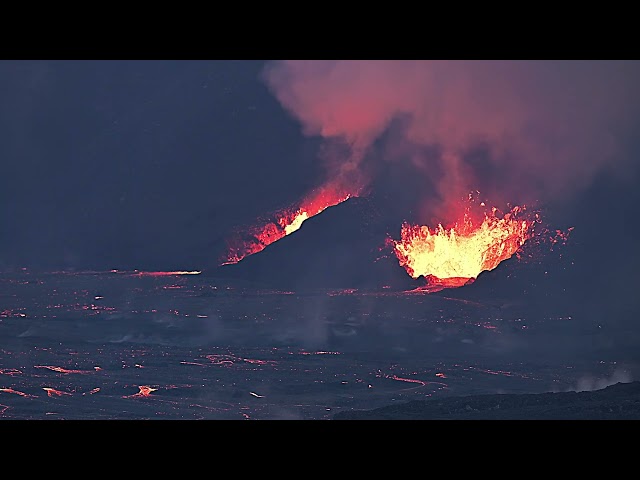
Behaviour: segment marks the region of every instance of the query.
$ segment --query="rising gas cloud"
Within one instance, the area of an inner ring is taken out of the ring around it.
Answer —
[[[334,157],[328,165],[329,173],[336,181],[346,175],[365,183],[372,181],[371,169],[366,168],[374,150],[387,161],[408,161],[429,181],[442,214],[448,203],[473,190],[481,190],[484,195],[498,202],[545,202],[561,200],[588,186],[601,171],[613,169],[621,173],[630,160],[624,157],[640,104],[640,62],[626,61],[367,61],[280,61],[269,63],[263,73],[265,82],[280,102],[302,124],[304,135],[321,137],[347,146],[348,154],[338,160]]]

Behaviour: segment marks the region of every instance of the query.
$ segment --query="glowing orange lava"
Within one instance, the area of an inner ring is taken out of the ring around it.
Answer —
[[[359,192],[348,192],[346,188],[329,184],[315,191],[303,200],[298,208],[286,209],[277,213],[272,220],[261,225],[250,229],[245,238],[232,240],[229,245],[229,249],[223,265],[237,263],[247,256],[260,252],[269,245],[298,230],[306,220],[322,212],[328,208],[339,204],[353,197],[357,196]]]
[[[123,398],[139,398],[150,397],[152,392],[159,390],[157,388],[153,388],[149,386],[138,386],[139,390],[140,391],[136,393],[131,395],[123,396]]]
[[[0,392],[15,394],[23,397],[30,398],[37,398],[33,395],[30,395],[23,392],[18,391],[11,388],[2,388],[1,387]]]
[[[516,254],[527,240],[533,236],[533,227],[535,220],[517,218],[525,210],[517,206],[501,217],[496,207],[480,215],[473,215],[468,207],[461,218],[446,229],[441,223],[434,229],[424,226],[403,224],[399,241],[392,241],[395,253],[400,263],[413,278],[424,277],[427,281],[427,289],[432,291],[463,286],[472,283],[482,271],[490,271],[497,267],[500,263]]]
[[[71,395],[71,393],[66,392],[57,390],[53,388],[47,387],[43,387],[43,388],[47,393],[49,397],[52,397],[66,395]]]
[[[61,368],[63,367],[40,365],[35,365],[34,368],[40,368],[47,369],[61,373],[70,374],[83,374],[94,373],[91,371],[76,370]]]
[[[149,272],[138,271],[133,275],[140,276],[155,276],[153,277],[162,276],[166,276],[187,275],[197,275],[201,273],[200,271],[163,271]]]

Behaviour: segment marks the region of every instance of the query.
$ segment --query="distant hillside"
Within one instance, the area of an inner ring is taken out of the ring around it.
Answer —
[[[320,214],[305,221],[299,230],[266,247],[263,251],[245,258],[237,264],[224,266],[210,270],[207,274],[249,279],[277,288],[355,288],[360,289],[390,287],[396,289],[411,289],[424,284],[424,281],[413,280],[400,265],[391,251],[383,248],[389,229],[382,218],[376,215],[368,199],[354,198],[328,209]]]
[[[383,407],[368,411],[340,412],[334,416],[334,420],[400,420],[483,419],[539,420],[610,419],[640,419],[640,381],[629,383],[619,383],[597,391],[528,394],[495,394],[442,398],[411,402],[403,404]]]

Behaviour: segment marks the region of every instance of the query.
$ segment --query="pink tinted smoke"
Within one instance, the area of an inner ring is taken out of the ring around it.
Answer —
[[[463,190],[474,183],[462,159],[472,149],[482,145],[488,149],[492,164],[508,172],[508,182],[518,184],[516,191],[528,191],[547,200],[583,188],[603,169],[622,167],[626,160],[624,155],[640,105],[637,85],[640,80],[640,62],[608,61],[280,61],[269,64],[263,73],[266,82],[283,106],[300,121],[306,135],[343,140],[360,154],[344,160],[357,165],[367,159],[365,152],[384,133],[395,118],[405,118],[403,134],[392,137],[416,150],[428,146],[437,146],[444,152],[439,161],[445,172],[440,189]],[[429,174],[429,164],[421,166],[420,171]],[[420,155],[413,155],[411,160],[420,162]]]

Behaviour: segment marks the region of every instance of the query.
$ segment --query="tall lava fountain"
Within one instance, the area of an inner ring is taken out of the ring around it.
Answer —
[[[504,215],[494,207],[480,214],[474,211],[471,196],[470,203],[465,209],[460,221],[456,221],[446,227],[441,224],[432,229],[426,226],[403,223],[399,240],[389,240],[400,263],[413,278],[424,277],[427,281],[427,288],[431,290],[463,286],[474,281],[481,272],[495,269],[501,262],[510,258],[519,252],[524,243],[534,235],[533,228],[539,217],[521,218],[524,212],[523,208],[516,206]],[[479,207],[486,207],[483,202]]]

